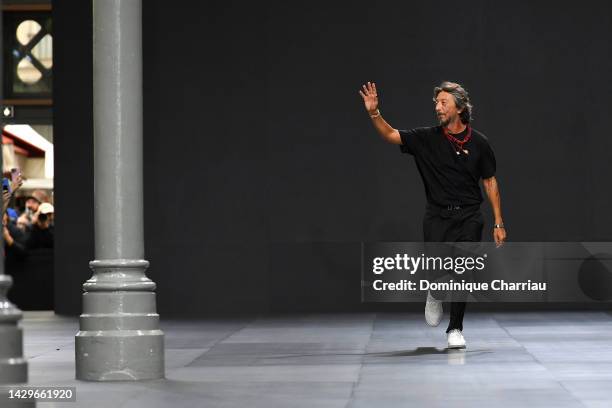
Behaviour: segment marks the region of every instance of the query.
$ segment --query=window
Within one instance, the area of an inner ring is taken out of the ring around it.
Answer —
[[[50,98],[52,94],[53,43],[52,32],[52,21],[50,12],[33,12],[18,12],[4,13],[5,71],[5,91],[4,95],[5,99],[36,98]]]

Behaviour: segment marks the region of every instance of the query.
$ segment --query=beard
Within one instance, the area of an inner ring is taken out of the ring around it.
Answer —
[[[451,122],[451,118],[450,118],[447,116],[442,117],[438,115],[436,115],[439,122],[441,126],[445,127],[446,126]]]

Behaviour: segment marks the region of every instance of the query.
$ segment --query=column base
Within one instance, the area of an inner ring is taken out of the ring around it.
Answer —
[[[0,270],[0,402],[7,403],[11,400],[6,399],[4,390],[1,388],[9,384],[23,384],[28,382],[28,368],[27,361],[23,356],[23,331],[18,322],[22,319],[22,312],[7,299],[6,295],[12,284],[12,277],[3,274]]]
[[[149,262],[145,260],[116,259],[118,260],[96,260],[89,263],[95,274],[83,285],[83,312],[80,317],[80,327],[75,339],[76,379],[87,381],[131,381],[160,379],[165,377],[164,356],[164,334],[159,328],[159,316],[156,312],[155,284],[145,276],[144,272]]]
[[[0,402],[2,402],[1,407],[4,408],[36,408],[36,401],[20,401],[9,399],[9,391],[0,390]],[[25,384],[16,384],[15,387],[20,387],[25,386]],[[6,385],[3,385],[3,389],[7,387]]]
[[[18,384],[27,383],[28,379],[28,368],[27,361],[23,358],[18,358],[0,359],[0,387],[2,387],[6,384]]]
[[[0,354],[5,357],[0,359],[0,406],[3,408],[34,408],[37,404],[33,401],[22,401],[9,399],[9,391],[10,387],[26,387],[28,379],[28,365],[27,360],[23,357],[22,344],[22,329],[18,326],[17,321],[9,323],[6,321],[0,324],[0,338],[3,342],[0,346]],[[20,318],[22,313],[18,309],[14,308],[9,312],[5,307],[2,317],[11,320],[16,317]],[[14,357],[6,357],[7,355]]]
[[[106,331],[79,331],[75,337],[76,379],[87,381],[133,381],[159,379],[164,378],[164,333],[160,330],[110,330]]]
[[[0,346],[0,385],[7,384],[27,383],[28,379],[28,368],[26,359],[23,358],[22,335],[22,329],[15,323],[10,324],[8,323],[0,324],[0,338],[2,343]]]

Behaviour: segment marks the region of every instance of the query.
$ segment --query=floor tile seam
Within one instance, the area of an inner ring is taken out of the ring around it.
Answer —
[[[520,345],[523,350],[538,364],[551,376],[551,380],[558,384],[568,395],[577,402],[583,407],[588,408],[580,399],[566,388],[564,384],[562,384],[562,380],[557,377],[549,368],[534,355],[519,341],[494,317],[494,319],[503,331],[504,330],[507,334],[507,335]]]
[[[566,387],[562,380],[558,379],[554,380],[559,384],[561,388],[562,388],[571,396],[585,408],[589,408],[588,407],[583,401],[583,400],[576,395]]]
[[[364,352],[360,359],[358,372],[356,381],[352,383],[351,391],[348,398],[345,408],[350,407],[355,398],[355,390],[358,385],[361,381],[362,374],[364,362],[368,348],[374,332],[375,323],[378,317],[378,313],[374,313],[371,320],[370,331],[370,335],[364,347]]]
[[[256,315],[251,320],[246,322],[240,327],[234,330],[229,332],[225,337],[221,338],[215,342],[202,353],[195,358],[184,365],[183,367],[189,367],[192,363],[201,358],[219,344],[235,334],[243,330],[256,321],[262,316],[260,315]]]

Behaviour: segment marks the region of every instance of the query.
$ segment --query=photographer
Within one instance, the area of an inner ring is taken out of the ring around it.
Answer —
[[[30,232],[26,242],[26,248],[29,250],[40,248],[53,248],[54,244],[54,207],[49,203],[42,203],[32,217],[32,224]]]
[[[40,205],[46,202],[50,202],[49,197],[45,191],[38,189],[33,191],[29,194],[25,196],[24,212],[21,215],[21,221],[27,225],[27,226],[31,226],[33,221],[32,218],[34,214],[38,211]]]

